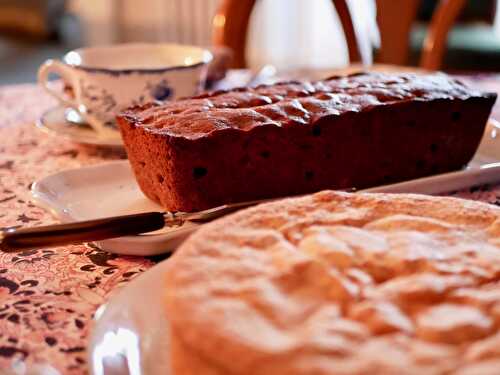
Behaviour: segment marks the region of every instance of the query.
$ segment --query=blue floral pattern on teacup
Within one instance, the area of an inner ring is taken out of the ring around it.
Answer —
[[[86,84],[84,80],[80,79],[81,94],[83,99],[88,102],[95,103],[96,108],[102,111],[109,112],[113,110],[116,106],[117,102],[113,95],[105,89],[92,84]]]
[[[82,79],[79,80],[80,91],[82,100],[85,106],[85,113],[98,119],[105,128],[114,129],[118,128],[115,122],[114,116],[110,116],[110,114],[119,112],[129,107],[137,106],[141,106],[149,102],[162,102],[174,98],[174,91],[165,78],[164,78],[159,80],[150,80],[146,82],[141,91],[134,99],[127,103],[122,102],[121,105],[115,96],[107,90],[95,84],[89,83]]]
[[[153,84],[148,82],[147,88],[152,98],[159,101],[164,101],[166,100],[172,96],[173,92],[172,88],[168,85],[168,83],[166,79],[162,79],[161,81],[155,84]]]
[[[115,118],[126,109],[135,106],[141,106],[149,102],[160,103],[178,98],[194,95],[199,91],[198,82],[204,80],[208,63],[212,60],[212,55],[207,51],[197,47],[172,45],[161,43],[157,44],[137,43],[70,51],[62,60],[49,60],[39,69],[39,79],[44,89],[57,99],[62,105],[71,107],[78,111],[83,120],[98,132],[110,130],[115,131]],[[49,73],[58,74],[65,81],[66,95],[62,95],[59,91],[51,89],[47,84]],[[120,56],[131,56],[130,61],[122,61],[119,66],[116,62],[123,58]],[[177,56],[170,63],[163,58],[163,56]],[[176,64],[175,61],[187,61],[189,57],[190,64]],[[133,57],[135,55],[141,56],[141,60],[135,63]]]

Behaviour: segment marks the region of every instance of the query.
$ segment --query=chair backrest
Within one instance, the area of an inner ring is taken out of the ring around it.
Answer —
[[[406,65],[409,49],[409,39],[412,26],[416,18],[421,0],[406,0],[402,1],[380,0],[376,0],[377,10],[377,23],[380,35],[380,48],[377,54],[377,62],[388,64],[402,65]],[[353,45],[352,48],[357,48]]]
[[[377,62],[389,64],[403,65],[407,63],[409,52],[409,44],[411,28],[415,21],[421,0],[407,0],[403,1],[385,0],[376,0],[377,8],[377,22],[380,33],[380,49],[377,58]],[[438,3],[430,22],[421,53],[419,66],[424,69],[435,70],[440,68],[446,48],[447,37],[450,30],[465,4],[465,0],[440,0]],[[358,48],[352,44],[349,48]]]
[[[377,12],[377,23],[379,28],[381,45],[377,57],[377,62],[388,64],[403,65],[407,63],[411,27],[414,23],[421,0],[376,0]],[[220,6],[213,23],[213,43],[230,47],[234,53],[233,67],[245,67],[245,48],[250,15],[257,0],[222,0]],[[448,32],[464,6],[466,0],[440,0],[432,18],[424,43],[419,67],[432,70],[439,69],[446,46]],[[359,45],[359,34],[355,29],[354,24],[347,0],[331,0],[339,16],[344,32],[351,62],[371,63],[371,61],[362,61]]]
[[[440,68],[446,48],[447,37],[450,29],[464,7],[466,2],[465,0],[441,0],[438,7],[433,15],[432,20],[425,39],[424,42],[420,64],[424,68],[434,70]]]
[[[232,49],[233,55],[231,67],[236,68],[241,68],[246,67],[245,56],[245,51],[248,27],[251,14],[257,0],[222,0],[219,8],[213,20],[213,44],[217,46],[226,46]]]

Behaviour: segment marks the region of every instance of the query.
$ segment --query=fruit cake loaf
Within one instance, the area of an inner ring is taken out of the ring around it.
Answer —
[[[308,193],[327,188],[360,188],[396,182],[459,169],[469,162],[477,148],[497,94],[478,92],[441,73],[424,75],[408,74],[361,73],[343,77],[336,77],[314,82],[288,82],[209,93],[163,104],[149,104],[127,110],[117,118],[130,162],[142,191],[151,199],[160,203],[168,210],[195,211],[230,202]]]

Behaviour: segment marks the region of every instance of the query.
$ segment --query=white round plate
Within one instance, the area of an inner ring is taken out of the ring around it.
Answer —
[[[89,370],[92,375],[104,375],[108,374],[119,375],[167,375],[171,374],[169,363],[169,340],[168,321],[163,308],[163,295],[165,288],[165,274],[166,260],[160,263],[141,275],[111,297],[109,301],[98,309],[95,315],[96,323],[92,332],[87,353]]]
[[[36,125],[39,129],[49,134],[60,136],[75,142],[91,145],[123,148],[123,142],[119,132],[111,131],[108,133],[98,133],[93,128],[77,119],[74,110],[58,106],[50,109],[43,113],[41,117],[37,120]],[[72,117],[75,120],[71,121]]]
[[[117,375],[166,375],[171,374],[169,352],[169,323],[164,308],[164,290],[168,287],[165,283],[165,275],[168,259],[150,269],[112,296],[108,302],[100,307],[96,313],[96,320],[87,351],[90,373],[94,375],[112,374]],[[424,193],[441,192],[448,189],[455,190],[478,184],[496,182],[500,181],[500,162],[476,168],[470,168],[466,170],[393,185],[384,186],[368,190],[374,192],[411,192]]]

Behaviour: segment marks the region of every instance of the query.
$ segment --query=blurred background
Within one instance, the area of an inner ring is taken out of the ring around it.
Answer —
[[[0,0],[0,84],[34,82],[38,66],[48,58],[60,57],[69,50],[83,46],[87,46],[139,41],[184,43],[205,46],[211,46],[213,24],[222,20],[214,18],[221,0],[24,0]],[[346,66],[349,62],[349,53],[339,15],[330,0],[259,0],[253,8],[249,23],[245,50],[247,66],[255,69],[269,63],[279,69],[300,68],[330,68]],[[441,64],[442,69],[450,71],[485,71],[500,70],[500,18],[498,14],[498,0],[468,0],[461,9],[447,36],[447,48]],[[377,60],[377,49],[380,45],[380,35],[376,20],[377,9],[375,0],[349,0],[348,4],[358,37],[359,48],[365,63]],[[418,66],[419,56],[438,0],[421,0],[409,36],[409,52],[405,64]],[[401,4],[409,0],[392,1]]]

